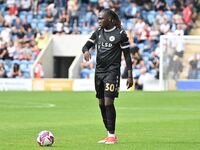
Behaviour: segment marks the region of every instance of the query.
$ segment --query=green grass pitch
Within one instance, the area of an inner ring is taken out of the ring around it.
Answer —
[[[119,98],[115,101],[117,113],[117,122],[116,131],[119,141],[116,145],[100,145],[96,142],[107,135],[106,134],[102,121],[96,98],[94,92],[0,92],[0,150],[41,150],[45,149],[54,150],[135,150],[200,150],[200,92],[121,92]],[[36,142],[37,134],[43,130],[51,130],[55,137],[55,142],[52,147],[40,147]]]

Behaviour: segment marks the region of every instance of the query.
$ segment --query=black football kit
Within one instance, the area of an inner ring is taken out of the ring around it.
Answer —
[[[122,29],[115,27],[113,27],[113,28],[109,30],[98,28],[92,35],[84,46],[82,50],[83,52],[88,51],[93,46],[95,46],[97,51],[96,64],[95,77],[95,81],[96,97],[100,99],[106,97],[108,97],[113,98],[118,97],[118,93],[120,81],[120,76],[121,56],[122,52],[123,52],[128,70],[132,70],[132,64],[130,55],[130,51],[128,38],[126,32]]]

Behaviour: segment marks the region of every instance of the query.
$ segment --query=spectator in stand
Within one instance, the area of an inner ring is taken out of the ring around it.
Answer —
[[[31,9],[32,1],[30,0],[21,0],[21,1],[20,5],[21,3],[20,7],[20,11],[30,11]]]
[[[25,35],[25,31],[23,27],[21,25],[21,28],[17,29],[16,34],[17,39],[19,39],[23,40],[23,39]]]
[[[91,57],[90,61],[87,61],[83,60],[83,61],[80,65],[81,70],[80,73],[80,77],[83,78],[87,79],[95,77],[94,76],[95,68],[94,68],[96,64],[96,52],[93,48],[91,51]]]
[[[147,71],[147,70],[143,68],[143,69],[140,70],[140,75],[137,81],[137,86],[135,86],[139,89],[143,89],[145,87],[143,87],[145,82],[150,80],[154,80],[156,78],[152,77],[154,76],[152,75],[148,72]]]
[[[54,23],[54,17],[51,10],[48,8],[47,7],[46,12],[45,21],[46,25],[48,28],[52,28]]]
[[[181,14],[181,11],[177,10],[175,10],[175,12],[173,16],[172,17],[172,22],[176,24],[180,24],[183,23],[183,18]]]
[[[103,8],[104,9],[110,8],[109,4],[109,0],[99,0],[98,3],[98,8],[100,12]]]
[[[7,8],[9,8],[16,4],[16,0],[7,0],[6,3]]]
[[[2,62],[0,62],[0,78],[5,78],[6,76],[6,72],[4,67],[4,63]]]
[[[156,8],[153,8],[157,11],[162,9],[164,11],[166,8],[166,4],[165,0],[154,0],[153,4],[154,2],[153,6]]]
[[[5,21],[4,18],[2,14],[2,12],[0,12],[0,26],[4,26],[3,25]]]
[[[139,43],[143,43],[147,41],[149,39],[150,35],[150,29],[149,25],[145,23],[145,24],[144,28],[140,31],[138,37],[138,41]]]
[[[157,79],[159,79],[159,65],[160,61],[159,63],[159,57],[155,51],[154,50],[151,54],[149,59],[148,62],[147,62],[150,68],[150,71],[149,71],[151,75]]]
[[[11,16],[12,15],[17,16],[18,14],[18,9],[16,4],[11,5],[8,9],[9,9],[8,12]]]
[[[18,17],[16,17],[14,24],[13,22],[13,27],[16,27],[16,29],[20,29],[21,28],[23,24],[21,19]]]
[[[62,9],[61,13],[59,17],[60,22],[63,24],[63,30],[67,35],[69,32],[69,17],[67,12],[66,9]]]
[[[200,70],[200,66],[198,66],[200,62],[200,54],[198,55],[199,54],[194,54],[193,56],[189,58],[189,62],[190,68],[188,72],[188,79],[198,79],[198,75],[199,77],[198,73],[199,71],[197,70]]]
[[[192,11],[193,7],[193,5],[194,4],[190,3],[184,8],[183,13],[183,18],[184,22],[187,26],[187,31],[188,31],[192,28],[193,24],[193,9]]]
[[[30,41],[24,41],[23,45],[24,45],[22,49],[22,53],[23,57],[22,59],[25,60],[32,60],[32,51],[30,43]]]
[[[56,34],[60,34],[64,33],[64,24],[62,23],[60,17],[54,25],[53,31],[54,29],[53,33]]]
[[[9,25],[10,25],[14,22],[17,17],[16,15],[12,14],[7,11],[6,11],[4,15],[5,22]]]
[[[96,20],[97,17],[94,11],[94,7],[93,7],[90,5],[87,6],[87,11],[85,17],[85,25],[86,23],[89,27],[90,25],[91,30],[93,25],[94,27]]]
[[[130,3],[126,9],[125,10],[125,14],[124,14],[126,19],[128,19],[135,18],[138,10],[137,4],[133,1],[128,2]]]
[[[110,3],[110,8],[118,14],[120,15],[120,7],[121,5],[120,0],[111,0]]]
[[[183,24],[177,24],[177,27],[175,31],[174,30],[174,35],[181,36],[185,35],[184,34]]]
[[[75,34],[79,33],[79,6],[80,8],[78,1],[79,0],[69,0],[68,3],[68,7],[69,21],[70,29],[70,33],[75,33]]]
[[[35,60],[39,54],[40,53],[40,49],[39,49],[37,44],[36,41],[32,41],[31,43],[32,47],[32,60]]]
[[[22,51],[23,46],[22,45],[22,41],[18,40],[17,39],[14,43],[15,49],[14,55],[13,56],[14,60],[21,60],[23,58]]]
[[[165,20],[168,20],[167,14],[166,16],[163,10],[164,9],[160,9],[157,16],[156,16],[155,20],[154,25],[159,26],[160,26],[160,25],[165,23]]]
[[[11,60],[13,60],[14,54],[16,50],[14,45],[13,42],[14,41],[10,41],[8,44],[7,48],[10,61]]]
[[[8,52],[7,47],[5,42],[2,42],[0,46],[0,59],[3,59],[4,60],[8,58]]]
[[[11,69],[12,70],[8,73],[8,77],[11,78],[21,78],[22,77],[22,73],[20,69],[20,65],[16,63],[15,63]]]
[[[49,38],[49,34],[47,29],[44,29],[46,30],[42,32],[38,32],[36,37],[35,40],[39,49],[41,50],[45,47],[47,43]]]
[[[139,38],[141,33],[144,28],[146,24],[142,18],[137,18],[139,19],[136,19],[133,29],[133,32],[135,36],[134,39],[136,42],[137,44],[138,42],[140,38]]]
[[[62,9],[61,13],[59,17],[62,23],[67,26],[69,22],[69,17],[67,12],[66,9]]]
[[[164,21],[160,26],[160,31],[161,35],[162,35],[166,34],[169,30],[170,28],[170,24],[167,17],[166,19],[165,17]]]
[[[67,5],[67,1],[65,0],[54,0],[55,7],[57,10],[58,16],[60,16],[60,14],[61,14],[63,9],[66,9]]]
[[[41,62],[38,62],[35,67],[34,70],[34,78],[43,78],[44,76],[44,72],[43,67]]]
[[[158,44],[159,40],[160,33],[158,29],[157,30],[156,26],[152,26],[150,30],[150,34],[149,32],[150,36],[150,38],[154,44]]]
[[[28,28],[26,34],[25,32],[25,37],[31,41],[33,41],[35,37],[35,33],[33,29],[32,28]]]
[[[28,31],[28,28],[31,28],[31,24],[29,23],[28,22],[26,17],[22,22],[22,25],[25,31]]]
[[[11,30],[9,24],[5,23],[3,27],[3,29],[0,34],[0,36],[4,42],[5,41],[7,44],[10,40],[11,36]]]

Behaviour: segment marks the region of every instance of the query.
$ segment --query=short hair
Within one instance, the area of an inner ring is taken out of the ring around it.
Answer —
[[[121,28],[121,22],[118,15],[117,14],[117,13],[110,9],[104,9],[101,11],[105,13],[107,17],[110,17],[113,23],[113,26],[114,24],[117,28]]]

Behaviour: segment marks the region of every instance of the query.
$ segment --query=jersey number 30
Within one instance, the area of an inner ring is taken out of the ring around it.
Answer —
[[[108,91],[113,92],[115,89],[115,85],[114,84],[106,83],[105,91]]]

